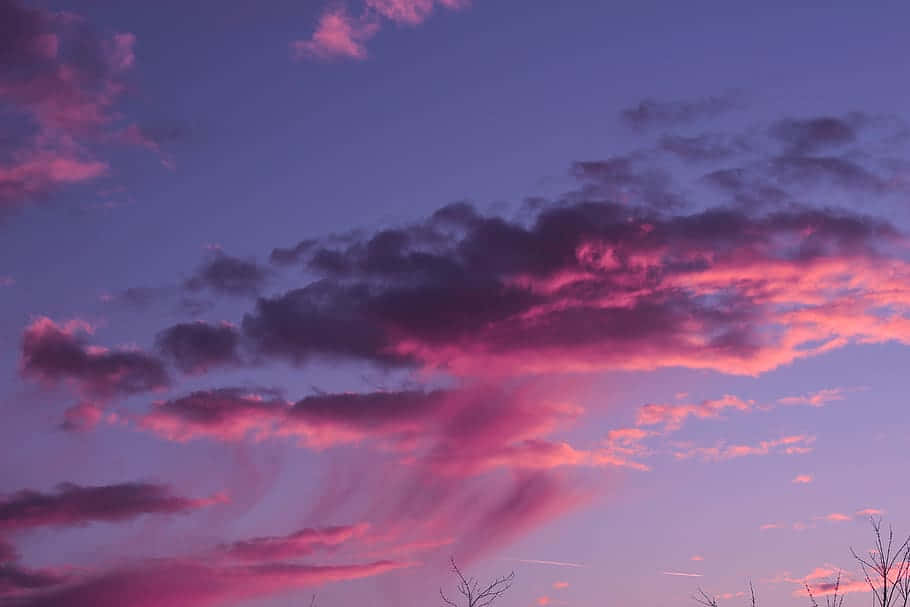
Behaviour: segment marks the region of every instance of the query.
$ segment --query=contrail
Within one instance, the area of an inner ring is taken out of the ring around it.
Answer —
[[[506,558],[502,560],[506,560],[534,564],[550,565],[555,566],[578,568],[586,568],[587,565],[576,563],[556,561],[544,560],[510,558]]]
[[[694,577],[702,577],[702,574],[694,573],[679,572],[671,571],[663,571],[662,574],[667,575],[675,576]]]

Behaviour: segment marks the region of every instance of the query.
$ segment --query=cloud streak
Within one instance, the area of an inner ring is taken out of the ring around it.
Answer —
[[[22,607],[47,607],[64,604],[74,607],[117,607],[127,604],[137,607],[167,607],[178,604],[188,607],[205,607],[272,595],[294,589],[379,575],[408,566],[407,564],[385,561],[351,565],[306,565],[294,563],[271,563],[246,566],[215,566],[191,560],[165,559],[139,564],[84,577],[79,580],[45,592],[33,593],[15,603]]]
[[[662,101],[651,99],[642,100],[635,106],[622,110],[621,119],[626,125],[639,130],[661,127],[677,126],[715,117],[743,106],[743,101],[740,94],[731,92],[721,96],[712,96],[696,99],[684,100]]]
[[[528,559],[511,558],[509,559],[504,559],[522,563],[546,565],[561,567],[576,568],[585,568],[588,566],[583,564],[570,562],[545,560]],[[553,586],[556,588],[561,588],[565,586]]]
[[[149,514],[180,514],[203,508],[224,499],[220,497],[201,499],[187,498],[174,494],[168,486],[143,483],[130,483],[111,485],[85,486],[65,483],[58,486],[55,492],[48,493],[24,489],[0,500],[0,532],[16,531],[46,526],[64,526],[81,525],[93,522],[118,522]]]

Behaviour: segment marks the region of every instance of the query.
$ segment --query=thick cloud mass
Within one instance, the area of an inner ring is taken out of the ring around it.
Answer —
[[[50,383],[65,381],[74,383],[78,390],[90,396],[107,397],[145,392],[166,387],[170,381],[163,363],[155,357],[140,351],[130,350],[118,350],[114,351],[88,345],[79,333],[88,329],[87,324],[76,321],[60,325],[43,316],[35,321],[25,330],[22,341],[22,370],[25,375]]]
[[[882,320],[879,312],[871,310],[886,277],[874,272],[862,275],[860,290],[850,293],[838,268],[878,265],[883,259],[905,273],[904,262],[889,258],[891,247],[903,237],[882,220],[842,211],[799,207],[760,214],[721,208],[675,215],[608,202],[576,202],[544,207],[527,222],[482,215],[464,203],[447,207],[422,222],[349,240],[348,244],[298,247],[298,260],[323,278],[308,286],[257,302],[256,310],[243,319],[244,334],[260,353],[301,362],[313,357],[365,359],[384,364],[441,365],[464,372],[569,368],[651,368],[677,364],[736,373],[757,373],[812,353],[809,341],[859,338],[848,329],[828,324],[812,312],[824,305],[858,306],[858,313],[874,324]],[[903,339],[902,335],[864,335],[864,339]],[[797,331],[796,317],[807,316]]]
[[[905,233],[867,208],[863,213],[829,206],[829,198],[882,200],[906,190],[899,163],[887,164],[860,150],[875,121],[856,113],[841,117],[788,118],[746,133],[657,133],[651,149],[570,165],[575,189],[551,200],[534,199],[508,215],[457,202],[397,226],[308,238],[273,249],[267,265],[214,250],[188,278],[160,287],[123,291],[121,298],[151,305],[172,295],[206,294],[208,309],[245,309],[230,322],[177,322],[156,332],[153,349],[108,349],[88,343],[94,329],[83,321],[55,322],[42,316],[25,328],[21,345],[21,374],[45,384],[69,383],[81,398],[64,412],[63,429],[87,432],[98,426],[141,432],[141,441],[191,451],[229,449],[240,462],[252,444],[330,463],[304,504],[293,504],[294,523],[243,539],[217,539],[200,553],[126,562],[105,570],[62,573],[25,567],[11,546],[0,542],[0,589],[24,605],[222,605],[330,581],[372,576],[411,565],[409,559],[440,548],[478,559],[595,497],[589,479],[608,469],[649,471],[656,460],[708,463],[751,457],[796,457],[813,451],[817,437],[804,429],[704,443],[668,438],[691,424],[796,405],[820,406],[846,392],[839,387],[763,402],[732,395],[689,402],[687,395],[643,405],[628,426],[566,435],[588,413],[581,405],[589,372],[677,367],[752,376],[851,344],[910,342],[910,278]],[[0,501],[0,537],[39,527],[129,520],[142,515],[185,513],[217,501],[181,498],[162,485],[135,484],[94,487],[63,485],[55,492],[21,491]],[[687,127],[736,107],[732,96],[684,102],[644,102],[624,113],[624,121],[638,129]],[[382,372],[367,390],[299,393],[315,362]],[[350,55],[361,51],[354,18],[329,11],[313,41]],[[399,24],[424,19],[434,6],[376,2],[370,9]]]

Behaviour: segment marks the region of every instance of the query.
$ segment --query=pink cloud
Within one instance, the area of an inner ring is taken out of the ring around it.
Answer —
[[[366,0],[366,5],[377,13],[390,20],[398,23],[402,23],[410,25],[418,25],[428,18],[434,7],[435,0]]]
[[[811,452],[815,437],[808,435],[791,435],[776,439],[761,441],[754,445],[742,444],[728,444],[721,442],[711,447],[698,447],[683,443],[678,445],[678,449],[673,454],[676,459],[686,459],[697,457],[705,460],[718,461],[747,456],[760,456],[776,454],[796,455]]]
[[[641,463],[638,459],[652,455],[652,450],[642,443],[644,439],[654,436],[653,432],[636,428],[620,428],[608,431],[607,435],[602,444],[602,448],[597,452],[597,457],[605,464],[621,467],[627,467],[644,471],[650,469],[648,465]]]
[[[832,389],[825,389],[810,393],[806,395],[785,397],[778,399],[779,403],[787,405],[800,404],[804,404],[818,407],[833,401],[843,400],[844,396],[844,388],[834,388]]]
[[[200,561],[184,559],[159,559],[87,576],[48,591],[31,593],[20,598],[18,604],[24,607],[49,607],[53,605],[67,605],[71,607],[120,607],[124,605],[135,607],[207,607],[273,595],[295,589],[342,581],[376,576],[409,566],[409,564],[387,561],[348,565],[306,565],[294,563],[274,562],[244,566],[216,566]]]
[[[793,596],[805,596],[807,585],[811,590],[812,594],[816,596],[829,596],[835,593],[842,595],[860,592],[870,592],[870,587],[866,581],[855,577],[835,566],[827,564],[821,567],[817,567],[801,578],[795,578],[785,575],[783,579],[798,586],[792,592]]]
[[[756,406],[754,401],[745,401],[735,396],[725,394],[722,398],[714,400],[706,400],[697,404],[646,404],[639,409],[636,424],[641,426],[662,425],[668,430],[677,430],[688,417],[707,418],[719,418],[725,410],[750,411]]]
[[[14,104],[37,119],[42,128],[77,134],[90,132],[112,121],[112,107],[125,88],[121,77],[134,66],[135,35],[128,33],[116,33],[109,37],[101,37],[80,18],[71,18],[64,14],[34,9],[11,2],[3,6],[4,18],[15,19],[23,28],[19,33],[20,42],[10,58],[20,69],[0,79],[0,97]]]
[[[334,59],[339,58],[361,60],[367,57],[366,43],[378,33],[384,20],[403,25],[416,26],[422,23],[430,16],[437,5],[452,10],[462,9],[470,4],[469,0],[365,0],[364,10],[360,16],[355,18],[350,15],[344,5],[335,4],[326,9],[320,17],[312,37],[308,40],[295,40],[290,45],[294,58]]]
[[[835,512],[819,517],[830,522],[844,522],[852,520],[852,517],[848,515],[841,513]]]
[[[366,444],[374,449],[363,464],[369,475],[384,481],[378,487],[362,483],[362,477],[347,491],[343,480],[334,478],[317,502],[314,520],[346,506],[367,504],[360,518],[396,535],[396,545],[430,549],[439,546],[439,538],[460,538],[452,553],[476,555],[509,542],[526,531],[586,502],[590,494],[558,472],[584,466],[620,465],[595,448],[584,450],[542,437],[572,422],[582,411],[567,401],[567,390],[547,390],[532,383],[509,390],[487,386],[466,387],[455,390],[314,395],[292,403],[271,395],[232,389],[204,391],[154,405],[149,413],[134,418],[135,423],[169,440],[215,439],[229,441],[293,438],[312,450],[347,444]],[[515,477],[512,483],[497,482],[483,490],[494,477],[494,470],[502,470]],[[292,538],[272,538],[260,543],[270,546],[296,546]],[[382,549],[381,554],[401,554],[392,546]],[[473,500],[469,515],[464,514],[467,502]]]
[[[25,200],[43,197],[65,185],[90,181],[106,174],[108,170],[107,163],[88,157],[71,140],[63,138],[52,141],[43,138],[16,151],[6,163],[0,162],[0,211],[4,205],[8,208],[20,206]]]
[[[374,36],[378,31],[379,27],[377,23],[368,20],[352,18],[343,8],[333,8],[324,12],[320,18],[315,32],[310,40],[298,40],[291,43],[291,49],[295,58],[313,57],[321,59],[345,58],[356,59],[366,59],[367,53],[364,43]]]
[[[564,581],[557,581],[553,583],[553,588],[556,589],[564,589],[568,588],[570,584],[568,582]]]
[[[82,402],[68,408],[64,413],[64,418],[63,429],[70,431],[87,431],[92,429],[98,425],[102,420],[104,416],[104,412],[102,408],[95,403],[87,402]]]
[[[135,65],[135,36],[130,33],[100,34],[82,18],[70,13],[57,13],[27,6],[15,0],[0,4],[0,22],[15,24],[3,61],[8,68],[0,76],[0,101],[18,123],[33,127],[34,133],[11,137],[11,152],[0,160],[0,211],[15,209],[29,203],[41,200],[64,186],[94,181],[108,173],[108,162],[95,158],[89,144],[112,141],[122,143],[148,145],[136,139],[137,131],[128,126],[120,137],[114,124],[121,118],[115,109],[126,88],[125,79]]]
[[[860,592],[870,592],[870,588],[868,584],[865,580],[855,579],[842,579],[838,583],[831,581],[818,582],[814,584],[810,584],[813,594],[817,596],[828,596],[833,595],[836,591],[838,595],[842,595]],[[804,589],[800,590],[794,590],[793,596],[802,596],[804,593]]]
[[[359,358],[385,364],[444,370],[461,377],[492,378],[525,374],[641,370],[678,366],[751,376],[853,343],[910,342],[910,266],[893,251],[901,238],[892,226],[863,217],[807,209],[753,217],[739,211],[715,211],[678,216],[646,215],[629,222],[629,209],[609,203],[565,204],[546,207],[524,224],[482,215],[467,204],[442,209],[426,220],[341,245],[335,241],[273,251],[273,259],[297,259],[325,280],[266,300],[245,318],[244,329],[261,353],[300,362],[315,356]],[[382,260],[368,259],[369,242],[394,238],[392,249]],[[303,338],[307,326],[338,326],[319,343]],[[432,270],[442,264],[460,278],[443,286],[433,283]],[[712,415],[710,408],[667,409],[665,415]],[[507,232],[509,237],[494,242],[484,236],[486,230]],[[404,283],[403,275],[414,276],[415,283]],[[813,254],[796,257],[801,247]],[[703,226],[694,238],[691,226]],[[717,310],[717,300],[730,304]]]
[[[223,546],[221,550],[224,554],[236,559],[257,561],[291,559],[309,555],[318,550],[335,547],[354,539],[362,537],[370,528],[370,524],[362,523],[357,525],[341,526],[322,528],[307,528],[285,536],[252,538]]]
[[[795,484],[808,484],[813,482],[813,476],[808,474],[799,474],[793,478],[791,482]]]
[[[259,441],[267,438],[296,437],[304,444],[316,449],[370,439],[407,440],[432,414],[451,402],[446,392],[378,392],[367,394],[342,394],[309,396],[293,404],[269,394],[262,394],[239,389],[227,388],[195,392],[179,398],[155,403],[150,412],[137,418],[140,426],[170,440],[185,441],[205,437],[228,441],[242,440],[248,437]]]
[[[169,401],[155,403],[150,412],[135,418],[139,426],[169,440],[184,441],[206,437],[226,441],[298,438],[302,444],[314,449],[365,442],[403,454],[406,463],[423,467],[445,476],[473,476],[499,468],[514,470],[544,470],[562,467],[625,467],[647,471],[648,467],[632,458],[647,455],[647,450],[637,442],[649,432],[633,428],[611,432],[602,445],[582,450],[562,441],[555,442],[542,438],[561,426],[565,427],[580,415],[581,408],[567,403],[549,400],[547,395],[530,389],[506,391],[480,386],[457,390],[426,392],[380,392],[364,394],[332,394],[309,396],[293,404],[272,396],[231,389],[201,391]],[[475,424],[482,417],[485,424]]]
[[[113,139],[120,142],[139,147],[143,147],[156,152],[160,151],[160,143],[155,139],[151,137],[137,124],[130,124],[112,135]]]

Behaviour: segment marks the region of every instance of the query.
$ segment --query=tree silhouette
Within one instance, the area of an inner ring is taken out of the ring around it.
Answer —
[[[865,580],[873,594],[873,607],[910,607],[910,535],[900,543],[895,542],[893,528],[889,525],[886,538],[883,532],[881,518],[870,517],[874,536],[873,548],[861,556],[851,547],[850,552],[859,565]],[[825,591],[825,607],[843,607],[845,597],[841,592],[841,575],[839,571],[836,578],[827,584]],[[692,599],[704,607],[719,607],[716,596],[709,594],[699,587]],[[804,583],[812,607],[821,607],[810,584]],[[757,607],[755,591],[750,580],[751,607]]]
[[[840,588],[841,574],[839,571],[833,585],[833,593],[825,595],[826,607],[842,607],[844,599],[844,594],[839,594]],[[805,587],[813,607],[820,607],[820,606],[815,597],[810,585],[806,582]]]
[[[879,607],[906,607],[910,598],[910,536],[895,547],[893,529],[889,524],[887,542],[883,539],[881,518],[870,517],[875,539],[873,549],[861,557],[851,546],[850,552],[860,565],[866,581],[873,593],[874,606]]]
[[[511,588],[515,575],[514,571],[506,576],[497,578],[483,587],[474,577],[466,578],[457,565],[453,556],[450,560],[452,570],[458,579],[457,591],[464,599],[463,607],[488,607],[498,599]],[[450,607],[460,607],[457,603],[449,599],[440,587],[440,595],[445,604]]]

